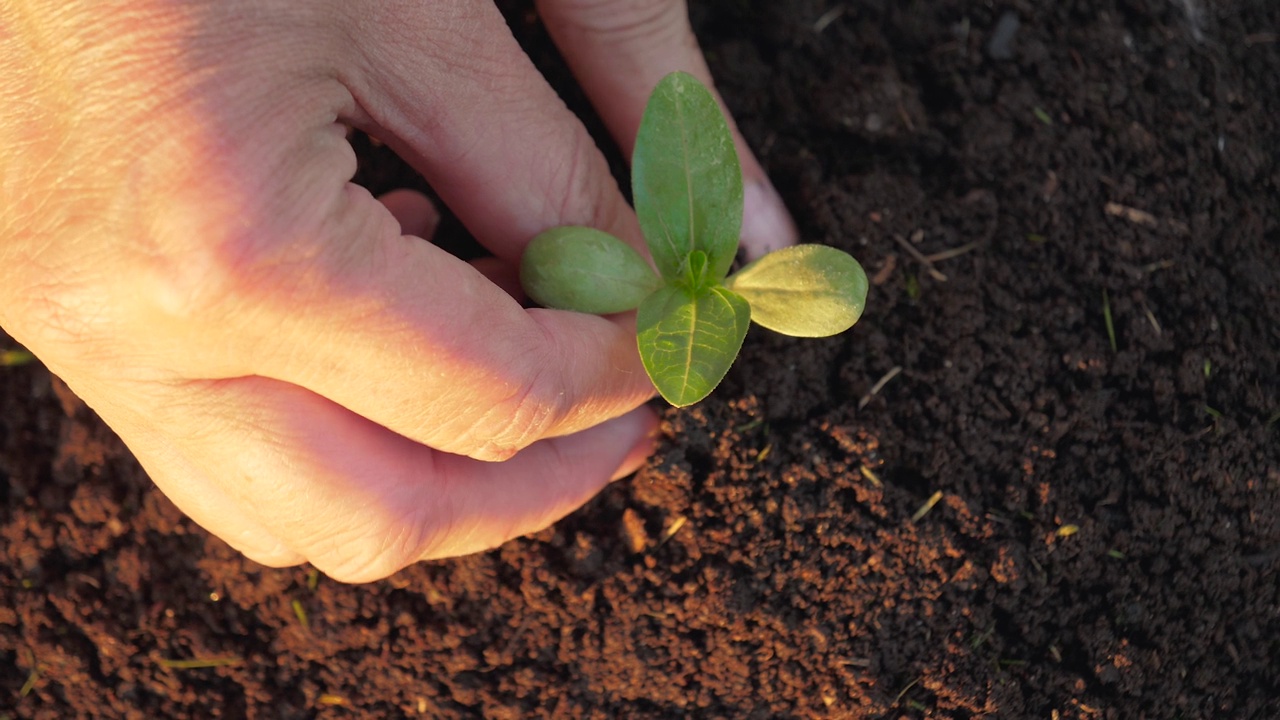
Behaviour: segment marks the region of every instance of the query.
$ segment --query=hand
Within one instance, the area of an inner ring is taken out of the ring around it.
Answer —
[[[427,2],[402,0],[9,0],[0,9],[0,322],[117,430],[160,488],[197,522],[258,562],[277,567],[307,561],[341,581],[377,580],[416,560],[476,552],[548,525],[639,464],[649,452],[656,419],[642,404],[654,392],[638,360],[631,320],[523,308],[489,279],[516,263],[527,240],[548,226],[590,224],[641,245],[636,222],[589,137],[523,55],[494,6],[485,0]],[[681,2],[670,0],[543,0],[538,9],[622,147],[630,148],[648,90],[669,70],[687,69],[710,81]],[[356,164],[343,124],[357,126],[386,141],[419,170],[495,258],[473,267],[423,241],[434,230],[435,212],[421,196],[397,192],[379,201],[349,182]],[[743,242],[750,252],[795,240],[788,217],[739,137],[749,191]]]

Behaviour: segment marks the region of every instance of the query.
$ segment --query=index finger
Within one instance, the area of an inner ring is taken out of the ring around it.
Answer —
[[[620,191],[606,161],[580,120],[568,109],[519,46],[493,2],[413,4],[400,8],[394,29],[379,26],[402,42],[385,42],[385,37],[369,37],[364,60],[350,86],[377,134],[419,170],[475,237],[503,261],[517,263],[527,242],[539,232],[559,225],[583,225],[609,232],[644,252],[644,244],[633,212]]]
[[[631,153],[649,92],[668,73],[679,70],[690,72],[715,93],[713,78],[689,22],[685,0],[538,0],[537,6],[547,28],[623,151]],[[749,260],[775,249],[796,243],[799,234],[786,208],[721,99],[721,105],[732,132],[744,177],[744,213],[741,234],[742,250]]]

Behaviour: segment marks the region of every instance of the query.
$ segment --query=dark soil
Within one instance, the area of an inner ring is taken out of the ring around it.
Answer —
[[[151,485],[113,435],[38,365],[3,370],[0,398],[0,717],[859,718],[1280,718],[1280,28],[1280,3],[1258,0],[1202,6],[1197,0],[1086,0],[1055,2],[695,1],[694,19],[725,96],[795,214],[806,239],[851,250],[875,278],[865,318],[852,332],[829,340],[791,340],[756,328],[724,385],[703,405],[665,414],[667,439],[649,466],[552,529],[481,556],[415,566],[375,585],[349,588],[299,569],[263,570],[185,520]],[[575,107],[583,106],[527,6],[508,7],[513,28]],[[383,191],[399,176],[381,151],[362,142],[366,180]],[[957,248],[969,251],[926,268],[905,247],[930,255]],[[164,661],[223,659],[235,664],[208,668],[168,667]],[[994,30],[1007,12],[1021,20],[1012,38]]]

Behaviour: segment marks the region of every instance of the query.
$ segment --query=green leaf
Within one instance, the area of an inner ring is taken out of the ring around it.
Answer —
[[[520,276],[521,285],[533,300],[547,307],[597,314],[607,314],[626,311],[638,307],[641,301],[661,285],[660,280],[643,257],[635,250],[616,237],[590,227],[564,226],[548,230],[535,237],[527,247],[521,261]]]
[[[740,350],[750,322],[750,308],[744,298],[718,285],[697,296],[678,286],[665,286],[644,300],[637,315],[638,346],[644,366],[661,395],[674,406],[681,407],[701,401],[721,382]]]
[[[709,260],[706,253],[695,249],[686,259],[684,265],[684,286],[696,295],[713,285],[719,285],[720,278],[716,278],[713,282],[709,277]]]
[[[852,326],[862,314],[868,289],[867,277],[859,263],[845,252],[823,245],[805,244],[784,248],[768,254],[743,268],[726,281],[726,286],[744,297],[750,305],[752,321],[777,332],[797,337],[824,337],[842,332]]]
[[[709,279],[716,284],[724,278],[736,254],[743,212],[743,188],[741,172],[730,130],[713,95],[694,76],[678,72],[663,77],[651,95],[641,121],[632,158],[632,182],[635,207],[644,236],[660,273],[669,282],[680,282],[683,262],[694,250],[707,253]]]

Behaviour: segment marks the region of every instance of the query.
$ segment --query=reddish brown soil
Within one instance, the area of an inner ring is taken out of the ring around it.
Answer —
[[[307,568],[264,571],[185,520],[147,481],[114,437],[37,365],[0,373],[0,717],[862,718],[1280,718],[1280,42],[1280,4],[1250,0],[1187,14],[1199,1],[1091,0],[1055,3],[696,1],[694,18],[725,95],[795,213],[807,239],[852,250],[876,278],[865,319],[851,333],[829,340],[792,340],[755,329],[727,382],[702,406],[666,414],[667,439],[650,465],[552,529],[481,556],[417,566],[370,586],[310,585]],[[582,106],[527,7],[513,2],[511,24],[575,106]],[[366,145],[364,178],[381,191],[401,177]],[[1022,19],[1005,60],[987,46],[1005,11]],[[235,658],[236,665],[201,669],[166,668],[165,659]],[[926,254],[971,247],[928,272],[902,245]],[[813,23],[834,6],[847,8],[818,33]]]

